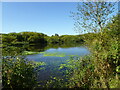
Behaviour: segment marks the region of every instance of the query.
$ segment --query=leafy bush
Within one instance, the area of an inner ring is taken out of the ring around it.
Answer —
[[[35,68],[39,69],[41,69],[37,67],[44,64],[45,63],[38,62],[38,63],[30,61],[29,61],[23,57],[18,56],[16,57],[4,57],[2,61],[2,76],[3,88],[12,88],[10,89],[19,88],[29,88],[31,89],[35,87],[37,83],[36,78],[37,73],[35,69]]]
[[[103,28],[106,29],[102,32],[96,34],[96,36],[94,35],[90,35],[89,33],[89,36],[86,41],[87,45],[89,45],[89,48],[92,54],[89,58],[84,58],[81,60],[81,59],[76,62],[71,62],[71,68],[70,66],[68,67],[72,69],[72,75],[69,79],[71,83],[72,82],[69,86],[71,87],[75,87],[92,88],[108,88],[106,89],[113,88],[120,88],[120,83],[119,81],[120,77],[119,72],[120,68],[120,64],[118,48],[119,43],[118,40],[119,40],[118,37],[119,32],[118,23],[118,18],[120,17],[116,16],[112,23],[109,24],[109,28],[107,27]],[[82,65],[82,63],[85,64],[83,67],[81,67]],[[89,60],[89,65],[85,63],[88,63]]]

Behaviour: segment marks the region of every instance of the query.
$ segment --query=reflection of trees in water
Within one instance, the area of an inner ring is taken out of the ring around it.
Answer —
[[[36,44],[26,45],[22,45],[18,46],[20,45],[16,46],[8,46],[2,49],[2,52],[3,56],[13,56],[22,54],[23,51],[28,51],[39,52],[43,52],[51,48],[67,48],[80,46],[83,44],[77,43],[65,43],[63,44],[47,44],[49,45],[45,44]]]
[[[51,44],[47,45],[46,49],[47,47],[48,49],[51,48],[64,48],[77,47],[82,45],[84,43],[64,43],[60,44]]]
[[[15,46],[8,46],[2,49],[2,55],[5,56],[13,56],[22,54],[23,51],[27,51],[40,52],[45,51],[45,49],[43,49],[47,46],[45,44],[43,45],[29,45]]]
[[[42,52],[46,50],[45,47],[48,45],[46,44],[32,44],[30,45],[27,47],[26,46],[26,51],[41,52]]]

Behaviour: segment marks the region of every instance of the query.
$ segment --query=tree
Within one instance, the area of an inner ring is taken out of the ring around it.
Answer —
[[[119,35],[120,33],[120,26],[119,28],[120,20],[120,14],[117,14],[117,15],[113,17],[112,22],[113,23],[108,23],[105,28],[105,31],[107,28],[108,31],[106,32],[108,32],[115,35]],[[113,37],[114,37],[114,36],[113,35]]]
[[[111,21],[112,16],[115,10],[114,5],[116,4],[113,2],[83,2],[79,3],[77,7],[77,11],[76,13],[72,12],[73,19],[75,20],[75,29],[77,30],[81,30],[81,32],[102,32],[104,27],[105,27],[107,23]],[[100,1],[102,0],[98,0]]]
[[[78,4],[77,8],[77,12],[76,13],[72,13],[73,18],[75,21],[75,29],[80,30],[82,31],[80,32],[97,33],[98,33],[96,37],[93,42],[89,43],[92,47],[89,48],[92,50],[92,57],[91,62],[94,66],[94,71],[93,73],[95,76],[94,80],[91,82],[93,82],[93,86],[96,85],[98,84],[96,83],[100,83],[99,86],[100,88],[105,86],[108,90],[110,88],[110,84],[109,84],[111,69],[110,63],[108,58],[111,52],[107,51],[105,47],[106,47],[105,45],[106,43],[109,44],[107,40],[105,39],[112,39],[108,37],[108,34],[104,31],[108,31],[110,29],[105,29],[105,28],[108,24],[112,22],[112,19],[115,13],[115,9],[114,7],[116,3],[114,2],[105,2],[101,1],[103,2],[83,2],[79,4]],[[111,45],[115,51],[118,49],[115,50],[115,46],[112,42]],[[88,37],[91,38],[91,35]],[[115,58],[117,57],[116,55]],[[100,79],[95,79],[98,78]],[[102,0],[98,0],[100,1]],[[107,36],[108,38],[106,38]],[[104,80],[104,84],[103,82]]]
[[[56,44],[59,43],[59,37],[57,36],[52,36],[50,37],[48,42]]]
[[[60,36],[57,34],[55,34],[55,36]]]
[[[17,40],[15,36],[7,35],[9,36],[4,35],[3,34],[2,39],[3,44],[10,44],[17,41]]]

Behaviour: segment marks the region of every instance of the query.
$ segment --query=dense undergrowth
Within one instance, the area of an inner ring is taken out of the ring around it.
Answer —
[[[10,89],[12,90],[16,88],[23,88],[34,89],[32,88],[36,87],[37,83],[37,77],[36,79],[37,74],[37,70],[38,71],[43,68],[39,66],[45,65],[45,63],[41,62],[28,61],[28,60],[24,58],[26,57],[21,56],[23,57],[19,56],[5,56],[7,57],[3,57],[2,62],[2,81],[3,89]]]

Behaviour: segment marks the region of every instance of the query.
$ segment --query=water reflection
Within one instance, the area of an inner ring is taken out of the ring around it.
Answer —
[[[48,44],[44,44],[30,45],[24,45],[10,46],[4,47],[2,50],[2,55],[5,56],[12,56],[19,55],[24,51],[28,51],[39,52],[43,52],[47,50],[52,48],[56,49],[60,48],[64,48],[77,47],[81,46],[82,45],[77,43],[73,43],[71,44],[50,44],[46,45]]]
[[[26,57],[28,60],[32,60],[38,62],[44,62],[47,64],[44,67],[44,69],[39,71],[38,74],[38,78],[37,76],[38,81],[40,81],[42,85],[46,84],[46,82],[50,80],[51,79],[53,79],[50,77],[55,77],[55,76],[64,78],[63,75],[64,77],[64,73],[63,71],[65,70],[59,70],[59,68],[60,64],[64,64],[67,63],[67,60],[70,59],[71,56],[74,56],[74,59],[78,59],[76,58],[82,56],[89,54],[90,53],[86,47],[84,45],[80,44],[60,44],[52,45],[54,44],[50,44],[48,45],[30,45],[16,46],[18,47],[13,46],[9,46],[5,48],[2,49],[3,56],[9,56],[22,55],[23,50],[24,51],[41,52],[45,52],[43,53],[35,54],[31,55],[27,55]],[[50,56],[48,55],[49,56],[45,55],[47,56],[43,55],[47,53],[63,53],[66,55],[60,56],[61,55],[54,56],[54,54]]]

